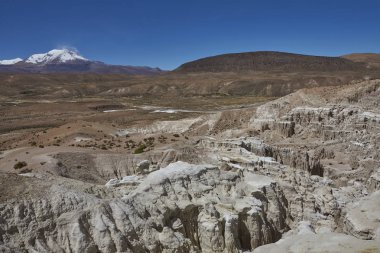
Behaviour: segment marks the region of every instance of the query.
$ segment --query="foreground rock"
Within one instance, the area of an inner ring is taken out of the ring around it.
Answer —
[[[51,186],[46,196],[36,199],[22,200],[0,205],[2,241],[7,247],[39,252],[202,252],[239,252],[239,250],[252,250],[261,245],[274,242],[280,238],[282,233],[288,229],[286,222],[287,216],[287,205],[281,190],[272,179],[252,174],[244,175],[234,172],[222,172],[216,166],[202,165],[191,165],[180,161],[148,175],[137,188],[122,198],[100,198],[91,194],[72,191],[60,186]],[[119,188],[124,183],[117,181]]]
[[[354,235],[355,237],[367,240],[375,239],[376,240],[380,240],[380,190],[370,195],[361,199],[357,202],[351,204],[348,208],[347,214],[344,218],[344,227],[346,231],[350,234]]]
[[[304,221],[299,223],[297,228],[286,233],[281,240],[275,243],[262,246],[254,250],[253,253],[303,253],[307,252],[316,253],[357,253],[372,252],[370,253],[380,252],[380,241],[375,241],[361,240],[349,235],[327,231],[321,231],[316,233],[309,222]]]

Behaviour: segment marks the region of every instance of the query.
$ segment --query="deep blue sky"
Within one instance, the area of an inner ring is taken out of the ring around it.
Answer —
[[[335,56],[353,52],[380,52],[380,0],[247,0],[0,0],[0,59],[24,57],[34,53],[41,53],[57,47],[68,46],[77,48],[82,55],[88,58],[114,64],[146,65],[170,70],[187,61],[216,54],[247,51],[270,50],[310,54]]]

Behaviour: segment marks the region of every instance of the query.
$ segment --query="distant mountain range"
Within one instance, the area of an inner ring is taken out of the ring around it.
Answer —
[[[186,63],[177,68],[175,72],[187,73],[202,72],[232,72],[267,71],[295,72],[312,71],[346,71],[359,70],[373,67],[377,67],[380,62],[380,54],[356,54],[339,57],[314,56],[270,51],[257,51],[259,52],[236,53],[219,55],[200,59]]]
[[[146,75],[157,74],[163,72],[161,69],[142,66],[131,66],[111,65],[98,61],[91,61],[78,54],[76,51],[67,49],[55,49],[46,53],[34,54],[25,59],[18,58],[7,60],[0,60],[0,72],[25,73],[84,73],[89,72],[93,73],[114,74],[139,74]]]
[[[176,69],[171,73],[208,73],[212,72],[216,73],[225,72],[239,73],[244,72],[308,72],[312,71],[317,72],[356,71],[362,71],[374,69],[380,69],[380,54],[367,53],[346,55],[339,57],[316,56],[270,51],[258,51],[256,52],[234,53],[208,57],[185,63]],[[109,74],[132,74],[151,75],[165,73],[161,69],[142,66],[131,66],[111,65],[98,61],[92,61],[78,54],[75,50],[63,49],[55,49],[46,53],[34,54],[25,59],[18,58],[7,60],[0,60],[0,72],[7,73],[86,73]]]

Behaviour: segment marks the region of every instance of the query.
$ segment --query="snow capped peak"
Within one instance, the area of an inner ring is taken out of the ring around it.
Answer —
[[[12,65],[22,61],[24,60],[20,58],[14,58],[16,59],[4,60],[0,60],[0,65]]]
[[[27,63],[38,64],[59,63],[63,63],[77,60],[88,61],[87,59],[79,55],[76,51],[67,49],[54,49],[46,53],[40,54],[35,54],[31,56],[24,61]]]

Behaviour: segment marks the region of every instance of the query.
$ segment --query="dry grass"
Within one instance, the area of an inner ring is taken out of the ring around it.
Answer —
[[[81,99],[87,101],[92,99],[99,100],[99,98],[116,97],[165,97],[174,98],[178,97],[217,96],[241,96],[274,97],[282,96],[301,88],[319,86],[344,84],[355,79],[361,79],[365,76],[380,77],[380,70],[372,69],[353,71],[310,71],[298,72],[276,71],[264,71],[233,73],[204,73],[186,74],[170,73],[154,76],[109,75],[89,74],[0,74],[0,86],[2,90],[0,101],[15,101],[20,100],[24,101],[39,100],[62,100]]]

